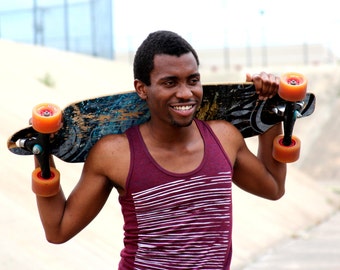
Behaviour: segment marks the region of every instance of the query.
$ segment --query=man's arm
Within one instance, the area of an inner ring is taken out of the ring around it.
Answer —
[[[80,180],[67,199],[66,198],[61,188],[59,192],[54,196],[50,197],[43,197],[37,196],[37,203],[40,216],[45,232],[48,241],[54,243],[62,243],[67,241],[79,232],[91,222],[100,211],[104,205],[115,183],[109,179],[114,179],[113,174],[124,179],[125,175],[119,176],[123,172],[127,171],[117,158],[122,156],[122,149],[117,148],[114,152],[114,139],[106,139],[104,138],[93,147],[84,165]],[[51,166],[55,166],[52,158],[51,158]],[[127,146],[123,142],[116,145],[122,145]],[[128,151],[125,147],[124,152]],[[120,160],[126,162],[120,157]],[[121,165],[121,171],[118,170]]]
[[[254,156],[248,149],[243,139],[238,139],[241,143],[236,155],[234,170],[234,182],[243,189],[249,192],[262,197],[270,199],[278,199],[283,196],[285,188],[286,165],[275,160],[272,155],[273,145],[273,141],[276,136],[282,134],[282,126],[280,122],[263,134],[259,135],[259,141],[257,157]],[[272,98],[277,93],[279,85],[279,78],[273,75],[262,72],[262,73],[252,76],[247,73],[246,80],[253,82],[260,99]]]
[[[259,136],[259,143],[257,157],[250,152],[243,139],[238,152],[237,151],[234,167],[234,175],[233,180],[235,184],[246,191],[258,196],[269,199],[276,200],[280,198],[284,195],[285,189],[286,165],[275,160],[272,155],[273,139],[283,131],[280,124],[273,127],[263,134]]]

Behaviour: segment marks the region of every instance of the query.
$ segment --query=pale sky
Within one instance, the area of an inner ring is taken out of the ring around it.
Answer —
[[[253,46],[260,45],[264,42],[268,45],[277,45],[311,43],[320,43],[340,52],[340,40],[337,35],[340,24],[340,19],[336,5],[336,1],[332,0],[315,1],[295,0],[214,0],[207,1],[189,0],[174,0],[170,1],[152,0],[114,0],[114,28],[117,44],[116,49],[127,47],[134,49],[146,36],[150,32],[161,29],[174,30],[186,38],[196,47],[244,46],[249,45]]]
[[[340,55],[340,37],[338,37],[340,18],[338,14],[337,2],[333,0],[314,1],[298,0],[173,0],[112,0],[113,6],[113,22],[115,49],[119,51],[124,50],[134,51],[149,32],[162,29],[176,31],[191,42],[195,48],[219,48],[227,46],[245,46],[274,45],[317,43],[325,45]],[[31,9],[33,0],[12,0],[10,1],[1,1],[0,10],[26,7]],[[65,0],[36,0],[39,5],[62,5]],[[68,0],[69,3],[84,2],[84,0]]]

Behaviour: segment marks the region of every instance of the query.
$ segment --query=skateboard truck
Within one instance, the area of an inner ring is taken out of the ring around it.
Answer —
[[[276,137],[273,142],[273,155],[274,159],[280,162],[285,163],[294,162],[299,158],[301,142],[296,136],[293,136],[293,130],[296,119],[300,116],[299,109],[303,108],[303,101],[306,95],[307,85],[307,79],[302,75],[298,73],[287,73],[280,77],[280,81],[278,94],[285,102],[285,107],[283,116],[284,134]]]
[[[47,179],[51,178],[51,173],[49,161],[50,149],[50,142],[49,144],[50,135],[48,134],[42,134],[40,133],[35,137],[24,139],[20,139],[17,143],[19,147],[22,147],[32,152],[36,157],[40,165],[42,178]]]
[[[294,102],[287,102],[286,107],[284,113],[284,119],[283,123],[284,127],[284,135],[282,143],[286,146],[290,146],[292,143],[292,137],[294,125],[298,115],[298,111],[296,108],[296,103]]]
[[[37,137],[28,140],[24,142],[24,145],[35,155],[38,160],[40,167],[36,168],[32,173],[32,190],[37,196],[46,197],[56,196],[60,189],[60,172],[50,165],[50,155],[51,153],[50,136],[59,130],[62,124],[62,114],[59,107],[50,103],[43,103],[34,107],[32,113],[32,126],[34,130],[38,132]]]

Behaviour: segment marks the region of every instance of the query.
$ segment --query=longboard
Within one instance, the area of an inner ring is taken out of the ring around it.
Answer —
[[[146,102],[139,97],[135,91],[100,97],[69,104],[62,112],[63,125],[50,140],[50,152],[57,157],[66,162],[84,162],[91,148],[99,139],[108,134],[119,134],[125,132],[129,127],[146,122],[151,117]],[[237,127],[245,138],[261,134],[278,122],[284,121],[284,113],[288,102],[277,95],[265,101],[259,100],[253,83],[229,83],[225,84],[208,84],[203,86],[203,99],[202,104],[197,112],[196,117],[202,120],[225,120]],[[40,135],[31,126],[18,131],[9,138],[7,144],[9,150],[15,154],[22,155],[31,155],[32,151],[18,141],[33,140]],[[295,109],[301,118],[313,114],[315,107],[315,96],[311,93],[307,93],[304,99],[294,103]]]

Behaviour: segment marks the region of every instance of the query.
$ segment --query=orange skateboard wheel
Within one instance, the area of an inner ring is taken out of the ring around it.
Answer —
[[[306,77],[301,74],[292,72],[291,73],[287,73],[281,76],[280,81],[278,93],[281,98],[288,101],[294,102],[303,100],[306,95],[307,87],[307,81]]]
[[[51,173],[51,177],[48,179],[44,179],[41,174],[41,168],[36,168],[32,173],[32,191],[37,195],[43,197],[50,197],[55,195],[59,192],[60,188],[60,175],[59,171],[54,168],[50,168]]]
[[[273,142],[273,158],[278,161],[284,163],[289,163],[294,162],[299,159],[301,144],[301,143],[300,139],[295,136],[292,136],[292,140],[291,145],[287,146],[283,144],[283,135],[276,136]]]
[[[32,111],[32,125],[35,130],[41,133],[48,134],[57,132],[61,127],[62,123],[62,113],[60,108],[56,105],[49,103],[43,103],[34,107]]]

